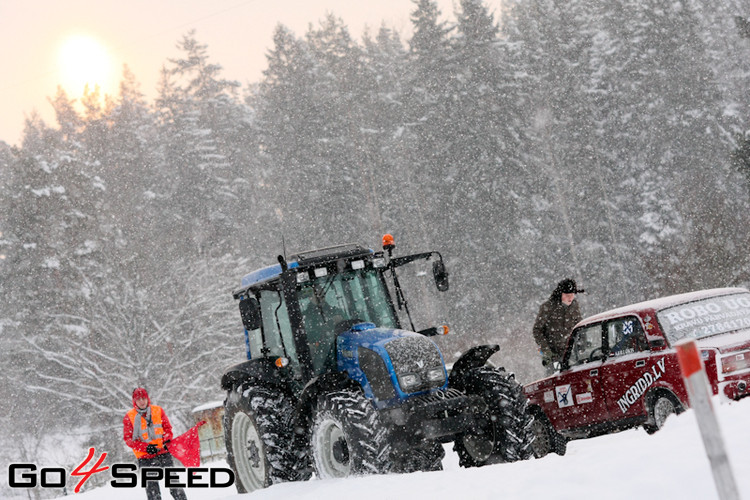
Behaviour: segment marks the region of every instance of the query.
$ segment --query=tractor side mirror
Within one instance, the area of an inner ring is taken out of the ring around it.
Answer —
[[[239,301],[239,308],[243,326],[249,331],[255,330],[261,327],[261,316],[260,305],[255,297],[250,297]]]
[[[436,260],[433,264],[433,274],[437,289],[442,292],[449,290],[449,282],[448,278],[449,274],[442,259]]]

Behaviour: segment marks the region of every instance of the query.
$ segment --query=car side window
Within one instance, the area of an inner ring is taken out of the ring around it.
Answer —
[[[568,360],[568,366],[572,367],[578,365],[597,360],[603,359],[602,328],[600,324],[580,328],[574,331],[571,346],[570,354]]]
[[[609,350],[609,355],[615,357],[642,351],[648,350],[648,345],[639,320],[635,317],[626,317],[610,321],[605,325]]]

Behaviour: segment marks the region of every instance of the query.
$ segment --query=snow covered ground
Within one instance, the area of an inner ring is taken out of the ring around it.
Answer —
[[[455,453],[448,446],[443,471],[334,480],[313,480],[305,482],[281,484],[246,495],[238,495],[233,487],[225,489],[190,489],[187,494],[190,500],[240,499],[351,500],[427,499],[431,500],[484,499],[548,499],[561,500],[604,499],[718,499],[708,459],[706,456],[694,412],[689,411],[678,417],[671,417],[660,432],[649,436],[641,428],[591,439],[569,442],[566,456],[549,455],[543,459],[471,469],[460,469]],[[750,397],[739,402],[714,404],[741,498],[750,500]],[[77,495],[80,500],[145,498],[145,493],[107,487]]]

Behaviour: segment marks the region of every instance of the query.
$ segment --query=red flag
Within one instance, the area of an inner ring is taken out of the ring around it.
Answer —
[[[171,440],[168,444],[168,449],[172,456],[176,458],[186,467],[196,467],[200,466],[200,442],[198,432],[198,428],[207,422],[201,421],[183,434]]]

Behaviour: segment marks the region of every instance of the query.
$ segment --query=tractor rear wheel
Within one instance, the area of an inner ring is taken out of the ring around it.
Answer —
[[[238,493],[247,493],[279,482],[303,480],[310,478],[310,473],[306,457],[291,450],[292,434],[290,422],[292,405],[288,397],[262,387],[251,387],[243,389],[239,386],[228,393],[225,405],[224,428],[228,463],[235,474]]]

